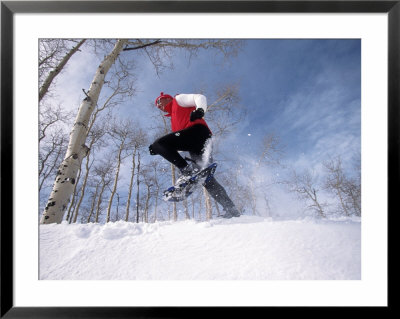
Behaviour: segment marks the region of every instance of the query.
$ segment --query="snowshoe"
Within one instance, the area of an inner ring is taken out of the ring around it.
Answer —
[[[172,186],[163,192],[163,199],[166,201],[175,202],[179,202],[184,200],[188,197],[193,193],[192,189],[201,182],[204,186],[213,176],[217,165],[216,163],[212,163],[211,165],[195,174],[185,181],[183,183]]]

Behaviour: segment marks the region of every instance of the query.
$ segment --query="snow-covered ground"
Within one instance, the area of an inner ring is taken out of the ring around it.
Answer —
[[[159,222],[150,224],[119,222],[104,224],[60,224],[40,225],[40,279],[129,280],[298,280],[361,280],[361,220],[316,220],[312,219],[292,220],[279,220],[250,216],[242,216],[228,220],[217,219],[206,222],[197,222],[192,220],[173,222]]]

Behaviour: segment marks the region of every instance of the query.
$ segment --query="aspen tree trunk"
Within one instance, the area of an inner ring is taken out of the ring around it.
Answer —
[[[75,182],[77,173],[81,165],[82,159],[87,155],[88,149],[85,145],[87,134],[87,127],[92,113],[97,103],[104,81],[106,75],[118,56],[127,40],[118,40],[115,45],[110,55],[106,56],[102,63],[99,65],[86,97],[82,102],[77,115],[70,137],[68,148],[64,159],[59,168],[53,188],[46,206],[41,220],[41,224],[57,223],[61,223],[63,218],[64,213],[69,203]]]
[[[199,208],[198,215],[198,220],[201,221],[202,221],[202,201],[201,204]]]
[[[319,203],[318,198],[317,200],[317,195],[315,190],[313,190],[314,197],[315,199],[315,203],[318,208],[318,212],[321,217],[326,218],[326,216],[323,209]]]
[[[175,185],[176,181],[175,172],[175,167],[172,163],[171,165],[172,182],[172,185]],[[177,221],[177,211],[176,204],[177,203],[173,202],[173,220],[176,221]]]
[[[194,221],[195,217],[195,202],[193,198],[192,199],[191,201],[192,205],[192,218]]]
[[[136,206],[136,223],[139,223],[139,209],[140,191],[140,179],[139,181],[140,173],[140,163],[141,165],[140,158],[140,153],[138,153],[138,157],[137,174],[137,189]]]
[[[76,223],[79,212],[80,206],[82,202],[85,195],[85,191],[89,174],[89,169],[90,171],[89,165],[90,157],[90,153],[89,151],[86,160],[86,164],[85,168],[86,170],[85,175],[81,189],[81,194],[78,202],[75,208],[74,213],[73,223]],[[91,143],[91,144],[92,145],[94,143]],[[94,140],[91,141],[93,142]]]
[[[70,222],[71,224],[72,217],[71,212],[73,212],[74,208],[75,201],[76,195],[76,189],[79,182],[80,177],[81,173],[81,169],[79,169],[78,176],[76,181],[74,185],[72,196],[72,200],[68,210],[67,216],[65,220]]]
[[[205,187],[203,187],[203,191],[205,200],[206,212],[206,220],[208,220],[212,219],[212,207],[210,197]]]
[[[203,203],[202,198],[203,197],[199,196],[199,200],[198,215],[199,221],[203,220],[202,219],[202,205]]]
[[[96,215],[95,222],[98,223],[100,212],[100,210],[102,202],[103,198],[102,200],[103,193],[105,189],[108,184],[108,183],[105,182],[103,178],[102,182],[102,186],[99,197],[98,202],[97,200]]]
[[[184,209],[185,215],[185,219],[190,219],[189,211],[188,206],[188,201],[186,198],[183,202]]]
[[[155,188],[154,193],[154,222],[158,221],[157,220],[158,201],[158,199],[160,188],[158,181],[157,166],[159,166],[154,163],[154,165],[152,165],[154,175],[154,184],[153,184]]]
[[[251,205],[252,211],[254,216],[257,215],[256,201],[255,188],[254,183],[251,179],[250,181],[250,185],[251,201]]]
[[[97,185],[95,191],[95,195],[94,193],[92,201],[89,215],[87,221],[87,223],[90,223],[91,218],[93,214],[96,200],[98,191],[99,185]]]
[[[146,185],[147,187],[147,192],[145,206],[144,215],[144,219],[145,223],[148,223],[148,212],[150,197],[151,195],[150,190],[151,186],[150,185]]]
[[[119,207],[120,197],[119,193],[115,194],[117,195],[117,199],[116,214],[116,221],[120,220],[119,219]]]
[[[135,166],[136,148],[132,155],[132,173],[131,175],[129,189],[127,202],[126,207],[125,221],[127,222],[129,218],[129,213],[131,198],[132,194],[133,184],[135,172]]]
[[[157,221],[157,217],[158,203],[159,190],[159,186],[157,180],[156,181],[156,185],[155,198],[154,215],[154,220]],[[157,178],[157,176],[154,177]]]
[[[117,159],[117,165],[116,172],[114,180],[113,189],[112,189],[108,205],[107,212],[106,222],[108,223],[110,221],[111,215],[111,208],[113,200],[117,187],[120,169],[121,161],[121,154],[125,146],[124,142],[122,142],[119,149]]]
[[[51,71],[40,89],[39,94],[39,101],[41,101],[47,92],[52,82],[56,76],[60,73],[71,57],[74,53],[76,53],[86,40],[87,39],[82,39],[76,46],[71,49],[61,61],[55,68],[55,69]]]

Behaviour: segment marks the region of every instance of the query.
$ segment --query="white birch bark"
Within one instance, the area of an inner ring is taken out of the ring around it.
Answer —
[[[98,184],[95,189],[95,193],[93,195],[91,206],[88,218],[87,219],[87,223],[90,223],[90,221],[94,211],[96,200],[98,192],[99,184]]]
[[[110,222],[111,216],[111,210],[113,199],[114,196],[116,191],[119,177],[121,162],[121,154],[125,146],[124,141],[122,141],[122,142],[119,149],[117,159],[117,165],[112,192],[111,192],[107,210],[107,214],[106,221],[107,223]]]
[[[195,219],[195,201],[193,197],[192,197],[191,201],[192,205],[192,219]]]
[[[149,203],[151,195],[151,185],[147,183],[146,182],[147,191],[145,204],[144,215],[144,222],[147,223],[148,223],[148,215]]]
[[[85,145],[87,134],[87,129],[91,114],[95,108],[103,85],[105,77],[118,56],[127,40],[118,40],[115,45],[110,55],[106,56],[102,63],[99,65],[86,97],[82,102],[77,115],[70,137],[68,148],[64,159],[59,168],[55,182],[47,204],[43,213],[41,220],[41,224],[57,223],[61,223],[65,210],[68,206],[75,182],[77,173],[81,165],[82,159],[86,156],[88,149]]]
[[[81,188],[81,194],[77,204],[74,210],[73,224],[74,223],[76,223],[78,214],[79,214],[79,210],[82,202],[85,195],[85,191],[88,179],[90,167],[89,168],[90,155],[90,151],[87,155],[85,170],[85,174],[82,187]],[[93,139],[90,144],[92,147],[94,140],[94,139]]]
[[[155,165],[153,166],[154,170],[154,174],[155,192],[155,198],[154,215],[154,220],[156,223],[157,219],[158,201],[159,191],[160,187],[158,182],[157,165]]]
[[[172,185],[175,185],[176,181],[175,172],[175,167],[172,163],[171,165],[172,182]],[[176,221],[177,221],[178,217],[177,214],[177,209],[176,204],[177,203],[173,202],[173,220]]]
[[[75,210],[75,204],[77,185],[79,184],[81,173],[81,169],[79,169],[79,171],[77,179],[75,183],[72,195],[72,201],[69,207],[66,219],[64,220],[69,221],[70,224],[72,220],[73,211]]]
[[[188,204],[188,201],[189,200],[185,199],[182,204],[183,204],[184,207],[185,219],[190,219]]]
[[[96,210],[95,223],[97,223],[99,222],[99,218],[100,214],[101,206],[103,199],[103,194],[106,187],[108,186],[109,182],[106,182],[103,177],[102,180],[102,186],[99,197],[97,203]]]
[[[205,200],[206,208],[206,219],[207,221],[211,219],[212,219],[212,206],[210,198],[208,193],[205,187],[203,187],[203,191]]]
[[[133,186],[135,173],[135,165],[136,149],[135,149],[132,155],[132,172],[130,180],[129,188],[128,192],[128,196],[127,200],[125,216],[125,221],[128,222],[129,218],[129,214],[131,199]]]
[[[137,173],[137,188],[136,205],[136,223],[139,223],[139,213],[140,189],[140,168],[141,162],[140,157],[140,153],[138,153]]]

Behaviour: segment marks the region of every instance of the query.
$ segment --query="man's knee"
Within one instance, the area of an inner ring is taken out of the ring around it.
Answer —
[[[153,145],[155,144],[153,144],[149,146],[149,151],[150,155],[157,155],[156,151],[154,150],[154,146]]]
[[[154,143],[149,146],[149,151],[151,155],[155,155],[160,154],[162,153],[162,149],[164,148],[161,142],[160,143],[160,139],[157,139]]]

